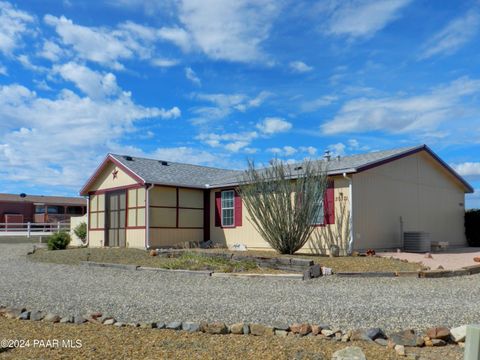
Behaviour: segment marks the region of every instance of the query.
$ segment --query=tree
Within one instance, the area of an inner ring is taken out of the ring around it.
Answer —
[[[76,235],[84,244],[87,236],[87,226],[85,222],[82,222],[76,226],[74,230],[75,235]]]
[[[341,197],[335,212],[335,220],[334,225],[319,227],[314,233],[311,242],[311,247],[316,254],[323,255],[327,254],[333,257],[335,252],[334,247],[338,247],[338,252],[344,255],[348,253],[348,245],[351,229],[351,218],[349,204],[350,199],[345,197]]]
[[[307,160],[300,164],[290,165],[275,159],[268,168],[257,169],[251,160],[248,164],[248,168],[244,174],[243,181],[238,190],[242,197],[245,207],[249,213],[251,223],[271,247],[282,254],[293,254],[306,244],[310,237],[317,219],[323,212],[323,203],[324,195],[327,185],[327,175],[320,162]]]

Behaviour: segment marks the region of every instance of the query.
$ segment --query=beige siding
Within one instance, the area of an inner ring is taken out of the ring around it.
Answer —
[[[102,247],[104,243],[104,231],[102,230],[90,230],[88,236],[89,247]]]
[[[172,187],[155,186],[154,188],[149,191],[150,201],[150,206],[168,206],[175,207],[177,202],[176,195],[176,188]]]
[[[227,228],[215,227],[215,191],[212,190],[210,194],[210,218],[211,240],[220,245],[230,247],[230,248],[236,243],[244,244],[250,249],[270,249],[269,243],[265,242],[258,232],[254,228],[249,219],[250,217],[244,205],[242,203],[242,226],[233,228]],[[338,213],[341,197],[348,197],[348,181],[340,177],[335,177],[334,180],[335,194],[336,214]],[[314,232],[310,240],[300,252],[309,252],[313,251],[311,241],[315,241],[316,237],[325,227],[317,227]],[[335,233],[337,230],[335,225],[326,225]]]
[[[179,227],[203,227],[203,210],[191,209],[179,209]]]
[[[204,208],[203,207],[203,192],[202,190],[190,189],[186,189],[180,188],[179,191],[179,207]]]
[[[87,190],[90,191],[94,191],[108,189],[130,185],[138,183],[131,177],[121,169],[111,162],[109,162],[105,167],[105,168],[93,183]],[[113,171],[118,171],[116,178],[113,177]]]
[[[126,241],[127,247],[136,248],[145,248],[145,229],[127,229],[126,232]]]
[[[150,227],[176,227],[176,209],[172,208],[150,208]]]
[[[402,247],[400,219],[403,218],[403,231],[425,231],[430,233],[432,241],[447,241],[453,246],[465,245],[466,241],[464,235],[464,190],[455,178],[435,161],[425,151],[394,161],[358,174],[353,175],[353,189],[355,249],[377,248],[376,249]]]
[[[192,242],[199,242],[203,240],[203,229],[150,229],[150,243],[151,247],[183,246],[185,243]]]

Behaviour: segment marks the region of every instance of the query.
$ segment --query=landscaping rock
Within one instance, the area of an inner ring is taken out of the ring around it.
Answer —
[[[244,324],[243,329],[243,334],[246,335],[250,334],[250,326],[248,324]]]
[[[300,327],[301,329],[302,324],[296,323],[291,325],[290,326],[289,328],[290,330],[293,334],[298,334],[300,331]]]
[[[371,338],[367,333],[367,331],[362,329],[360,329],[352,331],[351,335],[350,340],[354,341],[358,340],[363,341],[370,341],[375,339],[371,339]],[[372,333],[372,335],[375,335],[373,332]]]
[[[174,321],[166,324],[166,329],[175,330],[181,330],[182,326],[182,323],[178,321]]]
[[[366,330],[365,334],[369,339],[374,340],[381,338],[382,339],[386,339],[386,336],[382,329],[378,328],[371,328],[367,330]]]
[[[450,336],[450,331],[448,328],[444,327],[436,327],[432,328],[429,328],[426,333],[427,336],[431,339],[440,339],[444,340],[449,338]]]
[[[376,344],[386,347],[388,344],[388,340],[387,340],[383,338],[378,338],[374,340]]]
[[[284,330],[275,330],[274,333],[276,336],[285,337],[288,335],[288,331]]]
[[[41,311],[32,311],[30,315],[30,320],[35,321],[41,321],[45,316],[45,314]]]
[[[203,327],[205,332],[211,334],[228,334],[228,327],[222,322],[215,322],[211,323],[205,324],[207,325]]]
[[[111,319],[107,319],[103,321],[103,324],[106,325],[114,325],[116,322],[117,321],[113,318],[109,318]]]
[[[102,317],[102,313],[101,312],[93,311],[88,313],[87,314],[87,318],[91,318],[96,320],[101,317]]]
[[[395,345],[394,349],[397,354],[397,355],[401,356],[405,356],[406,355],[405,352],[405,346],[403,345]]]
[[[158,329],[165,329],[166,327],[166,323],[162,322],[156,322],[156,324],[155,328]]]
[[[475,257],[473,258],[474,262],[479,262],[480,264],[480,257]]]
[[[290,326],[290,331],[295,334],[299,334],[300,336],[304,336],[312,332],[312,328],[310,324],[294,324]]]
[[[127,326],[133,327],[135,328],[140,327],[140,324],[135,322],[131,323],[128,323]]]
[[[290,326],[286,324],[279,323],[275,323],[273,326],[274,329],[279,330],[283,330],[288,332],[290,328]]]
[[[463,325],[458,327],[450,329],[450,332],[453,340],[458,343],[459,342],[464,342],[466,337],[467,326],[465,325]]]
[[[320,334],[321,330],[323,330],[319,327],[321,326],[316,325],[312,325],[311,327],[311,331],[312,335],[316,336],[316,335]]]
[[[334,331],[327,329],[323,329],[322,331],[321,329],[321,334],[327,337],[330,337],[334,335],[335,333]]]
[[[200,331],[200,324],[192,322],[183,322],[182,325],[182,330],[185,331],[192,332],[196,332]]]
[[[122,322],[116,322],[115,321],[114,326],[119,327],[125,327],[125,324]]]
[[[88,321],[81,315],[76,315],[75,314],[73,323],[77,325],[83,324],[84,323]]]
[[[68,316],[64,317],[60,319],[60,323],[73,323],[74,321],[74,320],[73,316]]]
[[[355,346],[351,346],[337,351],[333,354],[332,359],[333,360],[366,360],[366,357],[361,348]]]
[[[447,344],[445,340],[439,339],[432,339],[431,341],[433,346],[445,346]]]
[[[21,313],[18,317],[19,320],[29,320],[30,318],[30,313],[29,311],[25,311]]]
[[[250,324],[250,333],[253,335],[261,336],[264,335],[274,335],[274,328],[260,324]]]
[[[419,346],[423,346],[424,342],[423,338],[419,337],[415,332],[416,331],[409,329],[411,330],[407,330],[391,334],[390,336],[390,340],[396,345],[401,345],[411,347]]]
[[[155,324],[150,322],[142,322],[139,327],[142,328],[147,329],[151,329],[155,327]]]
[[[9,319],[17,319],[22,313],[26,311],[26,309],[24,308],[7,308],[5,312],[4,311],[4,316]]]
[[[55,314],[50,313],[46,314],[43,320],[44,321],[48,322],[57,323],[59,322],[61,318],[60,316],[56,314]]]
[[[243,334],[244,324],[245,323],[235,323],[237,324],[232,324],[230,327],[230,332],[233,334]]]

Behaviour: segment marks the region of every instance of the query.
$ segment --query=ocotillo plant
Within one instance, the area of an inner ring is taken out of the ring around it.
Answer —
[[[323,211],[323,203],[324,195],[327,185],[327,178],[326,169],[322,166],[323,162],[306,160],[300,164],[287,164],[278,160],[273,160],[269,167],[257,169],[251,160],[248,164],[248,168],[243,175],[243,181],[238,190],[242,197],[245,206],[250,216],[250,222],[272,248],[283,254],[293,254],[305,245],[309,239],[319,216]]]

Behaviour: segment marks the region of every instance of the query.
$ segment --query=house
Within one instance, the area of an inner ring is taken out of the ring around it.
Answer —
[[[2,193],[0,196],[0,223],[22,223],[26,222],[43,223],[69,220],[71,216],[78,216],[86,213],[87,202],[84,198],[76,197],[49,196],[37,195],[28,195],[24,193],[18,194],[8,194]]]
[[[249,249],[268,249],[269,245],[264,241],[249,221],[249,217],[235,188],[241,181],[243,172],[129,156],[109,154],[81,190],[81,195],[88,196],[88,240],[91,247],[112,246],[150,248],[180,246],[186,242],[210,240],[217,244],[231,247],[237,243],[245,244]],[[375,249],[394,249],[402,246],[402,231],[422,231],[430,233],[432,241],[447,242],[452,246],[464,246],[466,242],[464,231],[464,194],[473,192],[472,187],[426,145],[422,145],[343,157],[326,157],[320,161],[328,168],[329,184],[325,197],[326,207],[333,210],[326,212],[323,224],[318,225],[313,234],[335,227],[339,211],[344,207],[351,215],[351,225],[345,242],[354,250]],[[312,244],[307,244],[304,250],[308,251]]]

